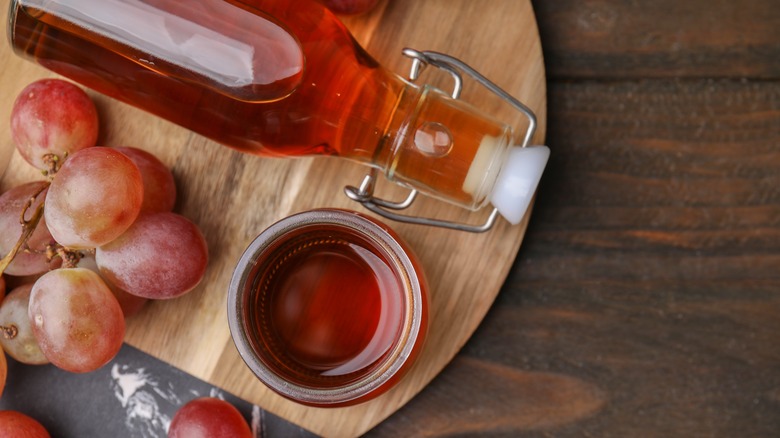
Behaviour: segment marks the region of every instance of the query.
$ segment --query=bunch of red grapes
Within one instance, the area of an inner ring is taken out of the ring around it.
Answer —
[[[45,180],[30,182],[10,189],[0,196],[0,258],[0,273],[16,277],[13,282],[20,285],[11,290],[0,305],[0,344],[5,352],[20,362],[28,364],[51,363],[60,368],[77,373],[93,371],[109,362],[121,348],[125,333],[125,318],[138,311],[148,299],[167,299],[180,296],[196,287],[204,276],[208,259],[206,242],[198,227],[183,216],[172,212],[176,198],[176,188],[171,171],[152,154],[137,148],[95,146],[98,132],[98,116],[94,104],[84,91],[71,83],[57,79],[45,79],[30,84],[18,96],[11,113],[11,133],[20,156],[45,174]],[[6,370],[4,355],[0,353],[0,393],[4,385]],[[0,291],[4,293],[7,279],[0,278]]]
[[[6,383],[7,367],[5,352],[21,363],[37,365],[50,363],[69,372],[82,373],[96,370],[111,360],[120,350],[125,332],[125,318],[139,311],[148,299],[169,299],[183,295],[197,286],[204,276],[208,258],[206,241],[195,224],[172,211],[177,197],[173,174],[157,157],[143,150],[130,147],[97,147],[98,113],[88,94],[70,82],[47,78],[30,84],[19,94],[11,113],[11,133],[18,152],[26,161],[43,172],[47,179],[20,185],[0,194],[0,318],[0,396]],[[178,411],[170,427],[169,437],[248,437],[254,435],[237,409],[223,400],[208,397],[191,400]],[[0,411],[0,436],[50,437],[45,428],[36,420],[18,411]],[[19,284],[6,295],[7,284]]]

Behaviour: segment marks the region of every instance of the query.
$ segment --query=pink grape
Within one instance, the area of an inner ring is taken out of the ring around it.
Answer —
[[[124,314],[125,318],[127,318],[139,312],[144,306],[149,299],[131,294],[117,287],[101,276],[101,277],[112,292],[117,300]],[[93,256],[89,255],[86,255],[79,260],[78,267],[89,269],[99,274],[99,269]]]
[[[143,215],[121,236],[109,243],[97,248],[96,259],[101,274],[111,283],[132,294],[152,299],[167,299],[179,296],[195,288],[204,276],[208,260],[208,254],[206,242],[196,225],[178,214],[165,212]]]
[[[168,167],[154,155],[144,150],[131,147],[115,147],[114,149],[120,151],[131,159],[138,167],[141,173],[144,187],[144,197],[141,212],[157,212],[172,211],[176,200],[176,188],[173,175]]]
[[[33,284],[29,283],[18,287],[11,291],[0,306],[0,325],[5,333],[0,334],[0,344],[7,354],[22,363],[36,365],[49,363],[41,350],[33,333],[28,313],[30,297]],[[8,330],[13,330],[13,335],[9,334]]]
[[[54,154],[62,160],[67,154],[71,154],[81,149],[95,145],[98,133],[98,115],[93,102],[83,90],[72,83],[57,79],[43,79],[30,84],[21,91],[13,106],[11,114],[11,133],[18,150],[23,158],[38,169],[47,170],[48,166],[44,160],[45,154]]]
[[[36,420],[20,412],[16,411],[7,410],[5,411],[0,411],[0,437],[5,438],[50,438],[50,435],[43,425]]]
[[[125,332],[125,323],[121,308],[108,287],[98,274],[85,268],[69,268],[50,271],[39,278],[33,286],[28,311],[34,335],[41,349],[48,360],[56,366],[67,371],[78,373],[94,371],[109,362],[118,352],[122,345]]]
[[[50,232],[57,242],[70,249],[80,249],[93,248],[109,242],[125,232],[139,214],[143,198],[143,184],[141,174],[138,168],[127,156],[111,148],[100,147],[79,150],[64,163],[52,182],[46,197],[45,218]]]
[[[114,295],[117,300],[126,319],[127,318],[136,314],[144,307],[148,300],[147,298],[131,294],[115,286],[106,280],[104,279],[107,285]]]
[[[247,422],[238,410],[231,404],[223,400],[211,397],[203,397],[192,400],[179,409],[172,419],[168,433],[168,438],[252,438],[252,433]]]
[[[25,205],[34,194],[44,188],[47,183],[41,181],[24,184],[13,188],[3,194],[0,198],[0,257],[5,256],[14,247],[22,233],[23,226],[20,222],[20,216]],[[45,253],[46,247],[55,241],[46,226],[45,218],[42,218],[33,234],[27,242],[28,251],[20,250],[4,272],[9,275],[22,276],[38,274],[46,271],[55,266],[57,262],[52,263],[48,261]],[[45,193],[42,193],[27,211],[24,218],[29,219],[37,207],[44,201]]]

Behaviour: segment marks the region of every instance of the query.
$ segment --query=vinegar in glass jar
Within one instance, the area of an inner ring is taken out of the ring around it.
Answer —
[[[427,285],[419,263],[413,253],[397,234],[377,220],[344,210],[319,209],[304,212],[282,219],[261,233],[249,246],[237,264],[228,292],[228,319],[232,336],[243,359],[260,380],[280,395],[303,404],[325,407],[347,406],[373,399],[394,387],[412,366],[424,343],[428,321]]]

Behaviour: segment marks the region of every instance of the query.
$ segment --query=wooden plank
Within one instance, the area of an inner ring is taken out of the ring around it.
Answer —
[[[448,363],[473,332],[492,303],[505,278],[524,235],[525,223],[513,228],[503,221],[490,233],[477,235],[398,224],[392,226],[410,243],[421,260],[430,285],[430,326],[426,345],[412,371],[396,388],[374,401],[350,408],[316,409],[294,404],[270,392],[254,378],[238,356],[229,334],[225,313],[227,288],[235,262],[249,242],[265,227],[291,213],[322,206],[361,209],[342,195],[344,184],[357,184],[366,171],[353,164],[325,158],[310,158],[294,160],[264,159],[232,151],[178,127],[95,93],[102,121],[101,145],[132,145],[152,151],[173,169],[180,191],[176,209],[199,225],[207,237],[211,263],[202,285],[184,297],[164,302],[154,302],[128,321],[127,342],[205,380],[324,436],[354,436],[365,432],[407,402]],[[535,141],[541,142],[545,133],[546,98],[543,61],[533,13],[529,1],[502,0],[486,11],[469,0],[425,1],[397,0],[382,5],[373,15],[349,21],[363,44],[383,63],[405,75],[409,63],[400,54],[403,46],[436,50],[459,56],[535,110],[540,122]],[[0,72],[0,96],[5,103],[1,116],[7,117],[13,97],[31,80],[52,74],[12,56],[6,40],[0,44],[0,58],[8,60]],[[425,199],[415,206],[412,213],[478,223],[488,212],[469,213]],[[477,105],[513,123],[522,118],[469,83],[464,96]],[[0,185],[5,189],[17,183],[39,177],[15,152]],[[6,153],[14,148],[5,130],[0,144]],[[382,186],[383,193],[399,194],[397,190]]]
[[[533,1],[537,14],[547,67],[550,77],[584,78],[711,77],[741,77],[780,78],[780,7],[773,0],[717,1],[707,0],[635,2],[604,0],[583,2],[574,0],[552,1]]]

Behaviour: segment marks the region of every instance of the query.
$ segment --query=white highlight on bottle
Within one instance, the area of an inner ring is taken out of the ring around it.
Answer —
[[[203,18],[193,12],[193,20],[181,17],[141,0],[104,0],[100,2],[85,0],[58,1],[53,5],[47,0],[26,0],[26,6],[35,7],[47,12],[56,7],[51,12],[61,18],[110,40],[122,42],[142,56],[137,60],[152,68],[158,68],[156,60],[165,61],[213,81],[226,91],[248,86],[269,84],[297,73],[302,69],[303,56],[295,39],[279,26],[269,20],[255,20],[252,35],[254,39],[251,43],[239,29],[235,33],[235,37],[215,31],[194,20]],[[212,17],[216,21],[225,17]]]
[[[414,138],[415,147],[424,154],[433,157],[442,157],[448,155],[453,146],[453,139],[450,130],[443,124],[436,122],[426,122],[415,131]]]

